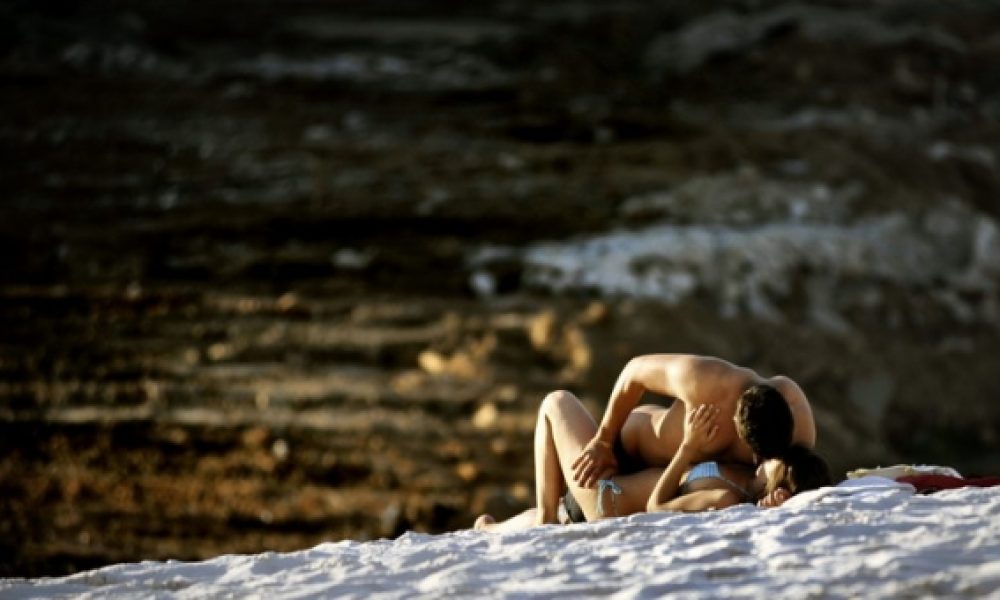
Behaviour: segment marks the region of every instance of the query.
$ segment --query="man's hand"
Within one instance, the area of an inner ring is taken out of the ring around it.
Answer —
[[[715,405],[703,404],[686,413],[684,427],[684,437],[682,443],[689,451],[699,455],[703,453],[705,448],[717,435],[719,428],[715,421],[719,411]]]
[[[601,479],[608,479],[617,473],[618,464],[610,444],[594,437],[583,449],[572,465],[574,471],[573,478],[578,485],[585,488],[591,488],[595,486],[597,481]]]

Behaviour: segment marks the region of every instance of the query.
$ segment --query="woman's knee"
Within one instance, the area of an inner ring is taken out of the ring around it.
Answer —
[[[566,390],[556,390],[548,394],[543,400],[540,407],[540,412],[550,416],[555,413],[564,411],[571,404],[579,405],[580,401],[574,394]]]

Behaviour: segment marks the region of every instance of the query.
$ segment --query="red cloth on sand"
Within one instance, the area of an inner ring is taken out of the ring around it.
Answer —
[[[987,487],[1000,486],[1000,477],[965,478],[934,474],[926,474],[898,477],[896,481],[913,485],[919,493],[928,493],[941,490],[974,486],[975,487]]]

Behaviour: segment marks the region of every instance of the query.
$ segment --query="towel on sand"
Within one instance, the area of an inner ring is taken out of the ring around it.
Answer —
[[[1000,486],[1000,477],[985,477],[967,478],[936,474],[922,474],[898,477],[896,481],[913,485],[918,493],[930,493],[942,490],[969,487],[987,487]]]
[[[918,493],[925,494],[947,489],[954,489],[966,487],[991,487],[1000,485],[1000,476],[965,478],[958,471],[951,467],[932,465],[895,465],[888,467],[864,468],[855,470],[847,473],[848,481],[868,477],[883,477],[902,483],[912,485]]]

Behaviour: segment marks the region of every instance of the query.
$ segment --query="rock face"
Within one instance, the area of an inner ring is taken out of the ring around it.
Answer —
[[[481,510],[501,518],[533,503],[532,433],[539,401],[552,389],[569,388],[598,414],[621,367],[635,354],[669,351],[717,355],[767,374],[787,373],[807,390],[819,428],[819,447],[837,471],[896,462],[948,463],[971,475],[997,471],[1000,248],[1000,55],[994,2],[896,1],[862,4],[511,2],[499,3],[286,3],[258,0],[229,4],[95,1],[83,12],[62,3],[0,4],[0,175],[4,192],[0,236],[0,575],[40,575],[144,558],[203,558],[223,553],[295,549],[326,540],[452,529],[469,525]]]
[[[781,197],[763,192],[757,197],[746,178],[733,182],[741,186],[739,193],[692,193],[687,185],[675,194],[648,196],[624,206],[630,210],[661,210],[673,219],[697,224],[663,224],[616,231],[562,243],[548,241],[523,250],[525,283],[557,292],[592,290],[605,295],[644,298],[675,306],[696,296],[716,306],[722,317],[752,317],[772,321],[793,318],[832,332],[845,332],[853,327],[844,314],[850,312],[860,324],[888,316],[891,326],[912,320],[915,312],[942,313],[942,324],[984,325],[996,330],[1000,327],[997,292],[1000,282],[995,266],[997,223],[989,216],[964,209],[961,205],[946,206],[923,214],[899,212],[844,222],[813,215],[821,211],[846,212],[848,208],[833,208],[828,189],[816,184],[807,194]],[[761,215],[775,211],[788,214],[784,220],[756,219],[754,213]],[[900,303],[887,300],[894,296],[904,299]]]
[[[703,67],[712,59],[743,55],[778,36],[794,34],[809,42],[824,45],[841,45],[868,50],[891,49],[906,45],[921,46],[945,54],[961,54],[967,51],[965,44],[955,35],[925,24],[900,23],[873,10],[864,11],[817,6],[787,5],[749,14],[740,14],[726,9],[694,19],[678,30],[660,35],[651,42],[645,56],[647,67],[655,71],[665,70],[684,76]]]

